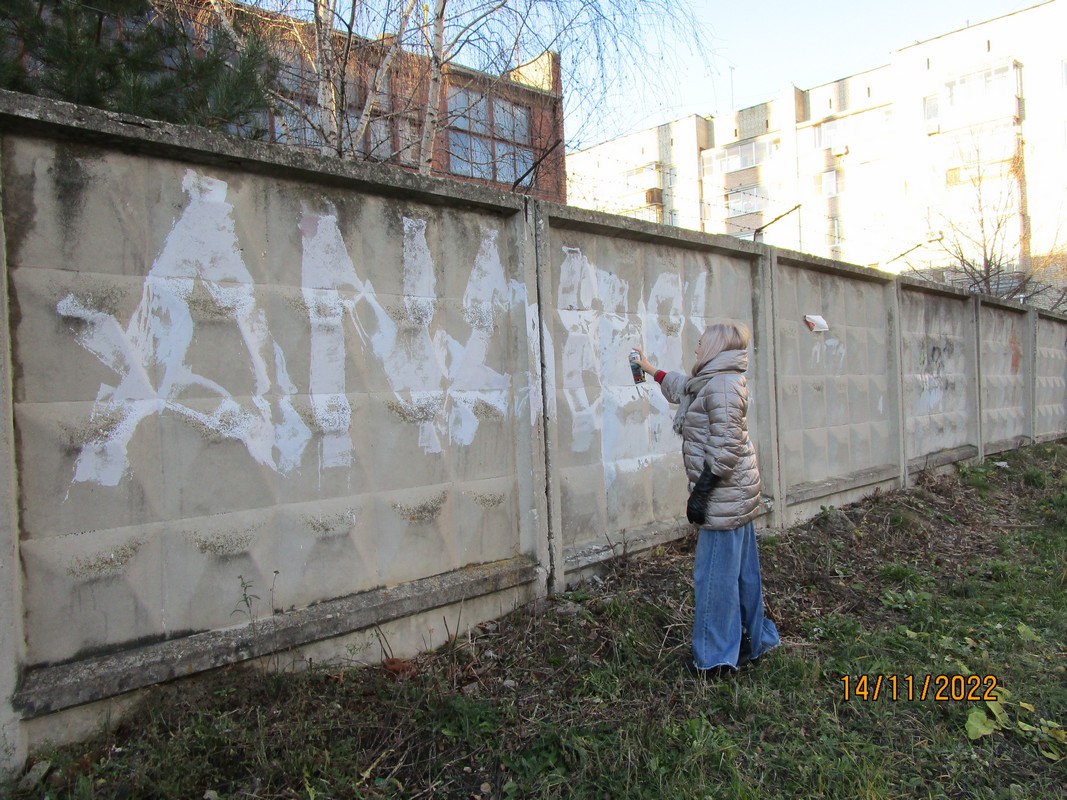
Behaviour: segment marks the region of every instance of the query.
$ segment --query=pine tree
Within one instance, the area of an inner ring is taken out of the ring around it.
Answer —
[[[0,13],[0,87],[159,120],[223,129],[259,138],[266,132],[266,114],[272,106],[270,91],[278,66],[256,31],[243,32],[240,47],[222,29],[199,26],[193,18],[182,16],[176,3],[161,4],[148,0],[5,0]]]

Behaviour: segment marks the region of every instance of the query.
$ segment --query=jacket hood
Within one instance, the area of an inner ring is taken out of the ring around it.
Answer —
[[[748,350],[729,350],[720,352],[702,367],[698,375],[703,375],[709,373],[731,371],[736,372],[746,372],[748,368]]]

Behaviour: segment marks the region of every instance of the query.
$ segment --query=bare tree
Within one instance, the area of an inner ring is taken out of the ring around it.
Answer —
[[[1007,149],[980,146],[984,143],[976,132],[969,146],[960,148],[959,165],[948,170],[946,179],[949,189],[968,199],[932,213],[928,221],[930,230],[939,232],[928,244],[934,245],[935,254],[923,263],[907,262],[912,273],[920,278],[950,285],[973,292],[1054,309],[1067,308],[1067,251],[1058,246],[1037,257],[1030,253],[1030,230],[1026,202],[1025,168],[1021,138],[1016,133]]]
[[[688,5],[690,0],[363,0],[259,0],[247,5],[231,0],[205,0],[220,23],[228,26],[237,15],[255,16],[262,30],[269,31],[283,62],[283,76],[275,94],[291,139],[346,158],[400,159],[427,174],[433,168],[435,150],[448,144],[439,139],[443,128],[480,112],[481,98],[452,92],[465,71],[478,73],[483,88],[487,79],[503,89],[516,78],[528,79],[529,65],[547,51],[560,53],[562,84],[544,87],[558,96],[584,121],[597,118],[593,111],[613,90],[646,81],[656,59],[688,49],[704,52],[704,43]],[[475,117],[470,124],[485,124]]]

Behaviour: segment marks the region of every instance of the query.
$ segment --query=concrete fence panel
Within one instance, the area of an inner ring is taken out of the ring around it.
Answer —
[[[0,247],[6,279],[0,301],[0,766],[18,766],[32,746],[85,733],[135,690],[170,679],[283,652],[295,660],[336,658],[383,635],[396,656],[435,646],[459,630],[561,589],[604,560],[684,535],[685,479],[673,414],[654,382],[633,383],[626,356],[636,345],[665,370],[688,369],[703,326],[717,317],[736,318],[750,326],[750,426],[765,477],[761,528],[776,528],[883,487],[903,486],[915,470],[1067,434],[1067,317],[916,285],[884,274],[759,245],[540,203],[507,193],[0,92]]]
[[[652,379],[635,385],[627,359],[632,348],[641,348],[656,365],[667,371],[688,369],[695,346],[706,325],[716,318],[734,318],[753,328],[754,304],[759,296],[755,249],[716,247],[710,237],[667,238],[652,226],[565,209],[553,209],[545,235],[544,314],[547,395],[555,412],[550,431],[555,466],[550,472],[551,494],[557,499],[563,554],[570,572],[629,548],[640,547],[685,525],[686,479],[680,456],[680,437],[672,430],[673,411]],[[753,436],[771,435],[771,425],[753,426]]]
[[[859,270],[827,269],[823,264],[779,257],[775,279],[774,308],[780,460],[787,501],[794,516],[829,498],[843,498],[859,489],[898,479],[901,471],[899,452],[900,433],[895,313],[892,301],[895,290],[892,280]]]
[[[962,292],[936,291],[914,284],[902,283],[901,293],[902,365],[905,451],[909,470],[914,472],[978,455],[980,442],[977,385],[977,328],[973,298]]]
[[[13,375],[11,387],[19,500],[16,530],[23,580],[5,579],[5,593],[18,588],[21,621],[0,629],[21,634],[22,647],[6,653],[22,676],[11,703],[23,718],[39,717],[182,674],[316,642],[497,593],[500,601],[469,612],[471,624],[544,592],[543,436],[533,239],[521,197],[482,191],[477,204],[446,192],[450,185],[393,173],[391,184],[371,185],[352,166],[267,148],[255,169],[216,163],[215,150],[129,154],[111,117],[96,113],[100,143],[75,143],[62,125],[39,136],[5,132],[2,183]],[[461,615],[457,610],[390,644],[398,655],[439,643]],[[247,158],[251,146],[205,135],[203,147],[232,147]]]
[[[9,204],[37,209],[32,227],[11,226],[15,358],[22,368],[15,387],[20,473],[27,496],[57,498],[25,507],[22,551],[27,577],[29,663],[53,663],[130,642],[224,627],[234,622],[227,605],[247,583],[261,598],[270,590],[276,608],[301,608],[333,598],[521,554],[515,449],[498,444],[529,437],[529,383],[511,370],[525,346],[526,291],[514,237],[505,218],[240,176],[236,173],[11,139]],[[130,207],[131,183],[142,205]],[[123,245],[142,231],[139,246]]]
[[[1035,438],[1040,441],[1047,441],[1067,436],[1067,320],[1040,313],[1037,317],[1036,334],[1035,392]]]
[[[984,453],[993,453],[1019,446],[1029,439],[1032,423],[1032,360],[1034,352],[1034,343],[1030,328],[1031,320],[1025,309],[992,302],[982,302],[979,308],[979,359],[981,398],[981,417]]]

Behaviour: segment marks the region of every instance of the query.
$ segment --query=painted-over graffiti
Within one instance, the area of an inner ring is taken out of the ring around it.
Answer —
[[[608,485],[617,473],[647,468],[651,455],[675,454],[678,444],[675,434],[667,435],[671,414],[660,392],[651,383],[634,387],[627,358],[630,348],[641,347],[662,364],[678,367],[684,362],[681,333],[687,324],[697,328],[705,316],[707,274],[702,270],[688,283],[678,269],[663,269],[645,296],[631,297],[631,285],[620,276],[592,262],[579,247],[563,246],[556,303],[563,339],[558,348],[560,371],[557,382],[562,401],[566,404],[571,421],[569,445],[573,453],[587,453],[598,443]],[[650,414],[646,402],[656,409]]]
[[[945,411],[946,394],[956,387],[948,378],[945,361],[953,359],[955,348],[953,342],[947,338],[943,340],[923,342],[919,357],[919,370],[918,379],[920,391],[917,400],[918,407],[916,411],[920,414],[928,414]]]
[[[318,437],[320,468],[347,467],[352,457],[350,390],[346,382],[346,325],[354,329],[358,340],[382,365],[399,407],[420,425],[419,443],[426,452],[440,452],[445,442],[468,446],[479,428],[479,409],[507,416],[510,377],[486,366],[487,351],[499,317],[515,304],[526,310],[525,285],[507,278],[498,251],[496,230],[485,229],[461,305],[471,333],[465,342],[449,335],[435,319],[435,271],[426,236],[427,220],[403,218],[403,309],[385,309],[368,278],[361,277],[339,229],[336,211],[305,209],[297,225],[302,243],[302,291],[310,328],[309,421],[293,405],[299,390],[287,371],[283,345],[273,337],[266,311],[257,304],[254,281],[244,261],[225,182],[190,170],[182,183],[189,200],[147,274],[139,304],[127,325],[69,294],[56,305],[59,315],[84,323],[76,335],[78,343],[116,373],[116,382],[99,386],[92,416],[109,422],[78,452],[72,481],[116,486],[130,470],[127,448],[139,424],[150,415],[169,412],[220,437],[243,442],[253,460],[285,475],[302,465],[309,444]],[[239,399],[223,385],[198,373],[188,354],[196,332],[190,297],[201,287],[207,291],[222,318],[238,328],[255,385],[250,397]],[[196,408],[181,398],[188,387],[197,387],[212,399]],[[359,311],[365,307],[374,323],[365,326]]]

